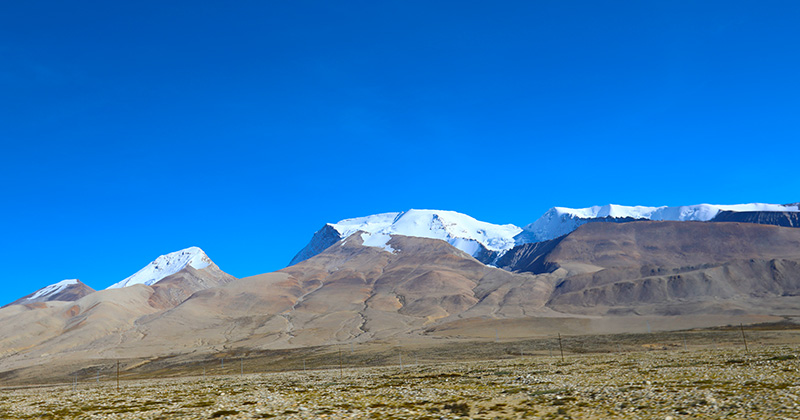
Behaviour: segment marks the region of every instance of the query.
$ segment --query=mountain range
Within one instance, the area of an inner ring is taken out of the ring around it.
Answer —
[[[318,254],[333,244],[357,232],[376,236],[367,243],[379,243],[386,235],[400,235],[441,239],[485,263],[491,263],[515,246],[549,240],[568,234],[584,224],[594,222],[623,222],[637,220],[678,221],[714,221],[718,216],[727,218],[744,213],[755,215],[769,215],[782,214],[784,219],[792,219],[797,227],[798,204],[778,205],[774,204],[752,203],[733,205],[715,205],[705,204],[671,207],[666,206],[658,207],[607,205],[576,209],[560,207],[552,208],[534,222],[523,227],[518,227],[511,224],[497,225],[478,221],[468,216],[451,211],[413,210],[397,213],[387,213],[345,220],[327,224],[315,233],[308,245],[291,260],[292,265]],[[764,219],[753,223],[775,224]],[[719,220],[724,221],[746,221],[742,220]]]
[[[284,270],[238,279],[223,272],[200,248],[192,247],[159,257],[136,273],[97,292],[77,280],[66,280],[39,290],[0,309],[0,359],[9,376],[36,369],[44,362],[66,365],[98,359],[180,357],[234,350],[244,351],[397,340],[476,339],[493,337],[500,328],[506,338],[565,333],[627,332],[649,323],[662,330],[800,318],[800,234],[797,205],[752,204],[731,206],[629,207],[612,205],[582,209],[554,208],[526,227],[486,223],[453,211],[419,210],[373,215],[324,225]]]

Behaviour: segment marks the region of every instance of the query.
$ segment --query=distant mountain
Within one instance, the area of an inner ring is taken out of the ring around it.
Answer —
[[[800,227],[800,212],[796,212],[784,211],[780,212],[776,211],[743,212],[723,211],[710,221],[715,222],[733,222],[748,223],[763,224],[787,227]]]
[[[113,351],[119,343],[119,334],[133,329],[137,324],[180,305],[195,293],[231,283],[235,278],[219,269],[200,248],[193,247],[161,256],[132,276],[104,290],[94,291],[76,280],[69,280],[45,288],[0,309],[0,357],[32,347],[36,347],[46,354],[55,354],[89,348]],[[18,304],[39,301],[47,298],[48,305]],[[165,336],[159,338],[170,344],[170,338]]]
[[[624,311],[639,314],[677,315],[695,313],[719,314],[730,313],[774,313],[799,310],[796,296],[800,295],[800,229],[742,223],[715,223],[643,221],[625,224],[593,223],[584,225],[565,237],[537,244],[526,244],[511,251],[501,259],[509,270],[519,271],[559,273],[562,278],[549,299],[547,306],[560,312],[593,314],[617,313]]]
[[[659,207],[608,205],[576,209],[560,207],[554,207],[549,210],[535,222],[524,227],[522,233],[518,235],[516,239],[518,244],[543,241],[553,239],[572,232],[578,227],[591,221],[615,221],[644,220],[667,221],[710,221],[722,211],[743,212],[757,211],[762,212],[796,212],[800,210],[797,205],[786,205],[751,203],[752,204],[720,205],[701,204],[697,205],[670,207],[666,206]]]
[[[457,248],[485,262],[491,261],[496,254],[501,254],[514,246],[516,242],[514,238],[523,230],[511,224],[499,225],[479,221],[469,216],[452,211],[432,210],[412,210],[399,213],[386,213],[351,219],[347,219],[334,223],[327,224],[314,234],[310,243],[293,258],[289,265],[296,264],[318,254],[340,240],[359,232],[365,233],[364,241],[367,246],[371,245],[382,246],[390,235],[397,235],[444,240]]]
[[[96,291],[77,279],[68,279],[42,288],[5,306],[29,304],[33,303],[53,301],[74,301]]]
[[[152,285],[167,277],[176,273],[188,266],[198,270],[206,268],[213,264],[203,250],[197,247],[192,247],[160,256],[158,258],[134,274],[127,278],[108,287],[107,289],[126,287],[136,284]]]
[[[566,235],[582,225],[595,222],[624,223],[641,220],[672,221],[711,221],[721,212],[734,212],[791,213],[800,211],[797,204],[780,205],[776,204],[750,203],[752,204],[718,205],[705,204],[671,207],[657,207],[609,205],[576,209],[561,207],[552,208],[534,222],[522,228],[511,224],[497,225],[480,221],[458,212],[437,210],[411,210],[399,213],[385,213],[328,223],[315,233],[310,241],[292,260],[289,265],[293,265],[319,254],[335,243],[360,231],[372,238],[364,240],[366,245],[385,243],[389,235],[400,235],[444,240],[486,264],[497,265],[500,258],[515,246],[546,241]]]
[[[107,289],[124,288],[139,284],[152,286],[154,292],[148,301],[151,306],[164,309],[173,307],[181,303],[195,292],[209,288],[221,286],[234,280],[236,278],[224,272],[198,247],[190,247],[185,249],[160,256],[136,273],[125,279],[108,287]]]
[[[151,304],[161,308],[172,307],[180,303],[196,291],[218,286],[234,281],[234,277],[222,271],[217,265],[213,263],[203,250],[197,247],[191,247],[161,256],[131,276],[108,287],[107,290],[128,287],[139,284],[153,286],[154,293],[151,299]],[[48,286],[4,306],[53,301],[76,301],[96,291],[78,280],[73,279],[64,281]]]

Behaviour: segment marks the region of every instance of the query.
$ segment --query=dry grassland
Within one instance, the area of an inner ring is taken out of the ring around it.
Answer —
[[[118,392],[115,381],[87,381],[73,385],[9,388],[0,391],[0,419],[118,419],[224,418],[237,419],[270,418],[305,419],[453,419],[457,418],[490,419],[520,418],[631,419],[730,418],[796,419],[800,416],[800,363],[797,344],[753,345],[748,353],[738,347],[660,350],[597,354],[568,354],[563,362],[559,356],[527,356],[504,360],[414,364],[404,366],[332,369],[257,374],[201,376],[179,378],[124,380]]]

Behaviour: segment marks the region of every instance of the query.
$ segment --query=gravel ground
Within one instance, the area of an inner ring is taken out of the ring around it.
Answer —
[[[73,385],[0,390],[0,419],[134,419],[211,418],[249,419],[253,418],[322,419],[444,419],[467,418],[482,419],[513,418],[638,419],[728,418],[800,419],[800,363],[797,346],[770,346],[747,354],[737,350],[654,351],[594,355],[571,355],[563,361],[557,357],[524,357],[511,360],[415,365],[410,366],[280,373],[123,381],[119,392],[113,382],[92,382]]]

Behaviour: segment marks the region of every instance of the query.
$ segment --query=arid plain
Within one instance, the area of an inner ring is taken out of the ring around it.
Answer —
[[[228,354],[174,364],[155,362],[121,367],[119,389],[113,365],[103,370],[83,369],[60,384],[4,387],[0,394],[0,418],[27,419],[311,418],[436,419],[567,418],[614,419],[746,418],[795,419],[800,411],[800,329],[788,323],[746,328],[745,335],[736,327],[659,333],[568,336],[543,339],[524,341],[467,341],[437,345],[404,343],[325,347],[256,354]]]

